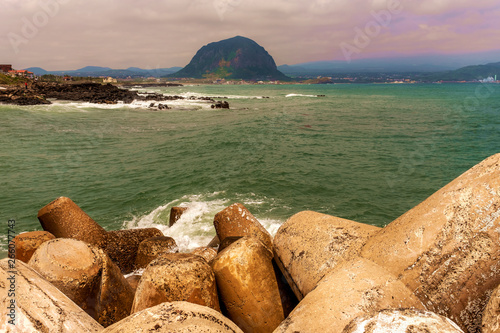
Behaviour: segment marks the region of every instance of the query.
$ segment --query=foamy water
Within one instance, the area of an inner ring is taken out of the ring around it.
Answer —
[[[0,211],[5,230],[0,235],[2,255],[6,254],[6,222],[16,218],[16,233],[42,229],[36,215],[38,210],[59,196],[68,196],[107,231],[125,228],[156,227],[175,239],[182,251],[206,245],[215,234],[213,218],[216,213],[235,202],[241,202],[273,235],[283,222],[299,211],[311,210],[377,226],[386,225],[481,160],[500,151],[498,112],[500,101],[500,89],[495,89],[488,97],[477,100],[474,112],[469,112],[468,104],[481,86],[472,84],[412,85],[282,85],[159,87],[144,90],[170,95],[220,97],[229,101],[231,110],[212,110],[211,102],[194,100],[164,101],[172,110],[147,109],[152,101],[135,101],[129,105],[119,103],[112,105],[58,101],[51,105],[24,106],[0,105],[0,185]],[[171,229],[167,225],[171,206],[184,206],[190,209]]]
[[[123,223],[123,229],[146,228],[158,228],[166,236],[171,237],[176,241],[180,252],[188,252],[194,248],[206,246],[216,235],[213,223],[214,216],[223,209],[234,203],[232,200],[220,197],[224,195],[223,191],[214,193],[201,195],[188,195],[158,207],[149,213],[143,216],[137,217]],[[259,221],[273,237],[281,225],[284,221],[266,218],[262,219],[256,217]],[[178,221],[171,227],[168,226],[169,222],[170,210],[174,206],[187,208]],[[242,205],[264,205],[265,201],[251,199],[242,201]]]

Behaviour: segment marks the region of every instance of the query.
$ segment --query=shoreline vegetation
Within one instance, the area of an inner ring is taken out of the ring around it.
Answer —
[[[497,271],[500,252],[498,227],[500,198],[496,190],[500,185],[500,154],[496,154],[477,164],[391,223],[381,228],[311,211],[302,211],[289,218],[279,229],[273,238],[255,217],[242,204],[234,203],[215,214],[213,221],[216,236],[212,242],[189,253],[180,253],[174,240],[155,228],[106,231],[69,198],[60,197],[40,209],[37,217],[44,231],[21,233],[9,242],[9,258],[0,261],[0,275],[11,284],[6,304],[14,304],[8,311],[8,328],[38,331],[85,332],[185,331],[228,332],[343,332],[392,331],[398,326],[398,332],[418,331],[452,333],[494,333],[498,324],[500,276]],[[173,207],[171,213],[171,226],[187,209]],[[2,284],[0,289],[8,289],[10,285]]]

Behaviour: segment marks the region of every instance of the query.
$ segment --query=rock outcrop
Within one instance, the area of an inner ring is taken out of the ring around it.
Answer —
[[[192,59],[188,65],[179,71],[167,76],[181,78],[200,78],[207,77],[233,79],[258,80],[291,80],[278,70],[274,60],[264,48],[251,39],[239,36],[235,37],[206,45],[201,48]]]

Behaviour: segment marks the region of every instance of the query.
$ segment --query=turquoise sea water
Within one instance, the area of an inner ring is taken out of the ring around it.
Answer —
[[[312,210],[383,227],[462,173],[485,158],[500,151],[500,85],[464,84],[423,84],[419,85],[275,85],[241,86],[193,86],[145,89],[172,95],[227,97],[231,110],[214,110],[206,103],[187,101],[169,103],[173,110],[152,111],[145,108],[149,103],[110,106],[62,102],[47,106],[23,107],[0,105],[0,225],[2,229],[2,254],[6,249],[7,220],[16,219],[16,232],[42,230],[36,217],[39,209],[59,196],[68,196],[107,230],[155,226],[174,238],[183,249],[204,245],[215,234],[212,223],[214,214],[233,202],[242,202],[273,234],[287,218],[302,210]],[[170,208],[175,205],[189,206],[188,212],[172,229],[167,227]]]

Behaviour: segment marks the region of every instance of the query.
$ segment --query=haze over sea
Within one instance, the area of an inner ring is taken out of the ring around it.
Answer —
[[[0,211],[4,225],[0,251],[5,258],[8,219],[16,219],[16,233],[42,229],[36,217],[38,210],[59,196],[68,196],[106,230],[141,227],[158,227],[168,236],[174,237],[182,251],[205,245],[215,234],[212,222],[216,213],[234,202],[242,202],[273,235],[287,218],[302,210],[312,210],[378,226],[384,226],[420,202],[463,172],[490,155],[500,152],[500,84],[446,84],[382,85],[304,85],[196,86],[149,88],[144,90],[184,96],[221,96],[230,103],[231,110],[212,110],[209,104],[198,101],[166,102],[174,109],[158,111],[147,110],[148,103],[125,105],[97,105],[85,103],[58,102],[52,105],[22,107],[0,104],[0,157]],[[169,208],[180,205],[190,208],[175,226],[168,228]]]

